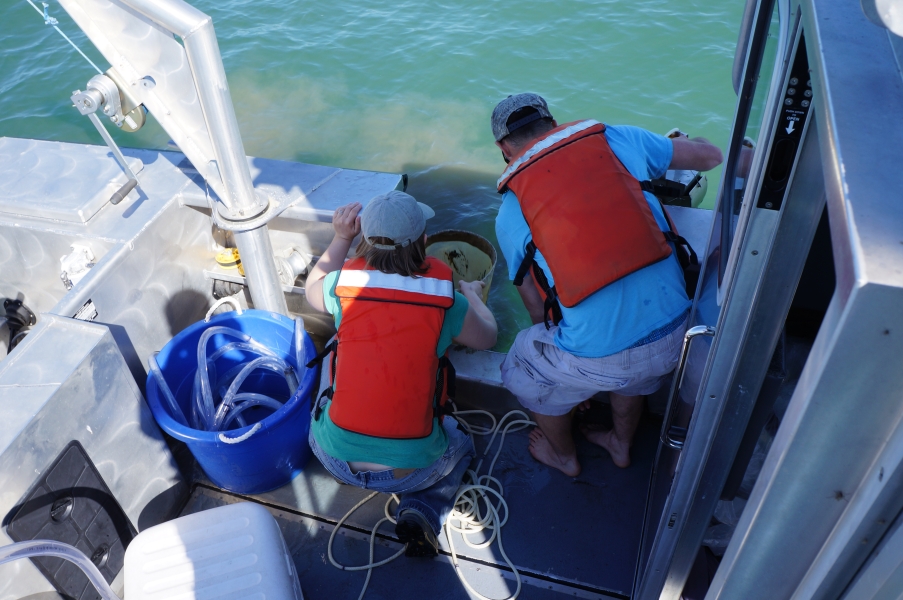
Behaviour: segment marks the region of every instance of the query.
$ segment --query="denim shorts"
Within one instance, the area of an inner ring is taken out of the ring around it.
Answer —
[[[328,455],[317,443],[312,430],[308,439],[313,452],[327,470],[340,482],[369,490],[385,493],[396,493],[402,495],[398,511],[414,510],[422,515],[431,526],[436,535],[440,535],[443,524],[451,510],[463,476],[475,454],[472,437],[459,428],[456,419],[446,416],[442,423],[448,435],[449,444],[443,455],[428,467],[416,469],[398,479],[393,469],[353,472],[347,462]]]
[[[514,394],[525,408],[536,413],[549,416],[560,416],[597,393],[607,391],[626,396],[647,395],[655,392],[661,387],[666,377],[676,367],[686,327],[685,321],[664,338],[602,358],[577,357],[558,348],[554,342],[557,326],[547,330],[543,324],[538,324],[519,333],[501,368],[502,381],[506,388]]]

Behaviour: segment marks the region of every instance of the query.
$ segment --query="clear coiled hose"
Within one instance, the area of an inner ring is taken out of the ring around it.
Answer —
[[[171,390],[164,378],[162,373],[156,360],[156,353],[148,359],[150,369],[170,409],[173,418],[180,424],[188,427],[188,423]]]
[[[241,413],[251,407],[264,407],[276,410],[282,407],[283,402],[261,394],[247,390],[240,392],[241,386],[252,372],[259,369],[267,369],[284,376],[288,389],[288,398],[292,397],[300,385],[306,365],[306,349],[304,345],[304,328],[303,321],[300,317],[295,319],[290,354],[298,367],[279,357],[275,352],[244,333],[231,327],[219,326],[210,327],[201,334],[197,349],[197,368],[193,375],[188,419],[165,380],[155,357],[149,359],[150,368],[173,418],[183,426],[205,431],[221,431],[237,423],[241,428],[248,425]],[[247,355],[257,355],[252,360],[231,366],[223,373],[218,373],[216,361],[231,351],[243,352]],[[218,334],[236,339],[218,347],[208,355],[207,350],[211,338]]]
[[[282,408],[283,404],[269,397],[260,394],[250,393],[243,393],[235,395],[234,400],[233,407],[226,416],[220,428],[222,430],[228,430],[233,421],[240,418],[241,412],[248,408],[255,406],[262,406],[270,408],[276,411]]]
[[[51,540],[32,540],[19,542],[0,547],[0,564],[24,558],[47,556],[59,558],[72,562],[82,570],[103,600],[121,600],[111,589],[101,573],[85,554],[73,546],[64,543]]]
[[[252,343],[252,338],[243,332],[224,326],[213,326],[203,332],[198,343],[197,356],[198,371],[196,375],[198,390],[201,396],[200,412],[207,426],[203,429],[212,430],[216,412],[213,395],[211,388],[207,359],[207,346],[210,338],[217,334],[220,334],[236,338],[245,343]]]
[[[277,357],[262,356],[246,363],[243,368],[235,377],[215,413],[212,430],[220,430],[225,420],[226,415],[231,411],[236,394],[247,377],[254,371],[258,369],[267,369],[283,375],[289,388],[289,398],[297,391],[298,383],[291,366],[285,361]]]

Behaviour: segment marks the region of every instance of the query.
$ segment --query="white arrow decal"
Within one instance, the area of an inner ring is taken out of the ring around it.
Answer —
[[[789,134],[790,134],[794,131],[794,127],[795,121],[790,121],[789,126],[785,128],[786,132]]]

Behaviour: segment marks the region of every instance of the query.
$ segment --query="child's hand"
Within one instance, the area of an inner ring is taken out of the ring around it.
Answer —
[[[361,223],[359,214],[362,208],[361,203],[356,202],[339,207],[335,212],[333,218],[333,224],[337,237],[345,240],[350,241],[360,233],[361,229]]]

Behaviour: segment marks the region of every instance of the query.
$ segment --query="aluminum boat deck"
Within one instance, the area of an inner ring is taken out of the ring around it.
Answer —
[[[573,479],[536,462],[527,452],[526,431],[509,434],[494,472],[503,484],[511,516],[502,530],[503,547],[522,575],[524,587],[520,599],[586,598],[590,599],[629,598],[638,556],[650,476],[661,419],[648,413],[639,428],[632,455],[633,463],[627,470],[615,467],[606,451],[582,439],[578,445],[584,473]],[[183,515],[228,503],[248,500],[264,504],[277,518],[293,556],[306,598],[356,598],[365,579],[365,572],[342,572],[326,559],[328,537],[341,517],[370,492],[337,483],[314,458],[304,472],[288,485],[269,493],[247,497],[223,492],[202,479],[195,486]],[[366,598],[433,598],[454,599],[471,597],[455,574],[445,532],[440,538],[441,555],[431,560],[401,558],[374,570]],[[488,597],[505,598],[514,590],[513,577],[495,545],[479,550],[466,547],[459,534],[453,533],[461,567],[472,586]],[[382,517],[387,495],[378,495],[352,515],[337,535],[333,554],[339,562],[350,565],[367,563],[371,528]],[[376,560],[386,558],[399,549],[391,524],[383,524],[377,539]],[[485,447],[486,440],[477,439],[478,453]]]

